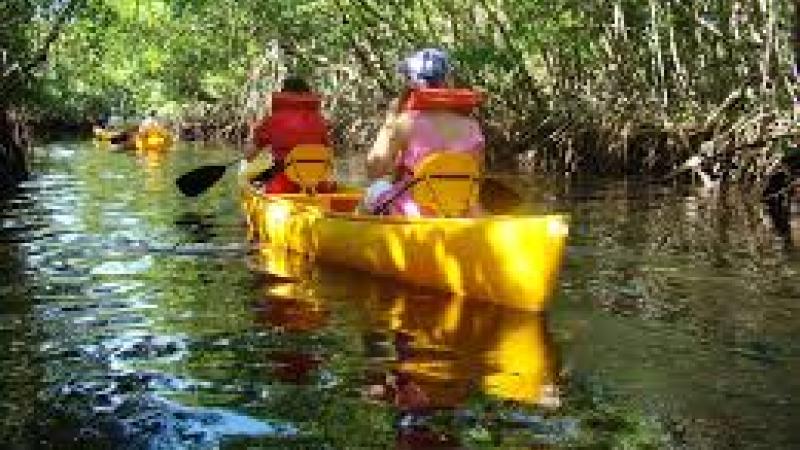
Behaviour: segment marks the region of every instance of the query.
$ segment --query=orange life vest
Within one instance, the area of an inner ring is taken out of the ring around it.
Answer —
[[[309,93],[297,93],[277,92],[272,94],[272,114],[263,120],[256,131],[256,144],[260,147],[271,146],[273,156],[282,160],[290,150],[299,144],[328,144],[327,125],[321,113],[321,100],[319,96]]]
[[[483,102],[483,95],[479,92],[470,89],[456,88],[422,88],[412,90],[409,94],[403,106],[403,110],[441,110],[458,112],[468,114]]]
[[[485,141],[480,125],[476,119],[469,117],[469,113],[481,103],[483,95],[470,89],[425,88],[412,90],[403,103],[403,111],[410,116],[411,124],[405,150],[397,154],[396,165],[400,173],[412,172],[418,163],[432,153],[442,151],[471,153],[477,156],[482,152]],[[436,111],[454,112],[458,115],[450,120],[443,126],[426,113]]]

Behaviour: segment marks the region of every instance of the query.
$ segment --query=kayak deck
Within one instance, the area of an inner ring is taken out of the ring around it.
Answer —
[[[104,129],[96,126],[93,130],[93,134],[95,139],[102,142],[110,141],[121,136],[123,132],[119,130],[114,130]]]
[[[559,215],[523,216],[492,216],[476,218],[414,218],[357,214],[354,210],[363,195],[358,191],[310,196],[299,194],[265,195],[248,185],[243,187],[245,208],[252,237],[278,247],[305,254],[319,261],[345,266],[466,297],[480,298],[522,309],[540,311],[545,309],[557,282],[566,243],[567,229],[566,216]]]

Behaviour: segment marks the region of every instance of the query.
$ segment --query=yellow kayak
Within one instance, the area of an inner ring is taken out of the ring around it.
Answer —
[[[319,261],[344,266],[465,297],[479,298],[525,310],[540,311],[545,309],[556,285],[565,249],[568,229],[565,215],[513,216],[488,216],[473,218],[426,217],[414,218],[360,214],[355,210],[364,193],[357,190],[331,194],[294,194],[264,195],[240,177],[248,223],[254,239],[282,248],[308,255]],[[311,157],[298,158],[297,162],[316,161]]]
[[[122,134],[122,131],[105,129],[100,127],[94,127],[93,132],[95,139],[102,142],[106,142],[118,137]]]
[[[171,133],[162,127],[151,127],[137,133],[134,139],[136,148],[141,151],[160,151],[166,149],[172,144],[173,140]]]

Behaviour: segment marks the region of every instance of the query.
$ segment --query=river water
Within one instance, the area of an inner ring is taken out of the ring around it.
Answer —
[[[0,207],[0,439],[9,448],[121,448],[125,449],[230,448],[800,448],[800,243],[797,234],[778,233],[766,214],[740,193],[716,194],[689,188],[587,180],[568,184],[521,178],[529,212],[564,210],[571,214],[571,236],[559,290],[548,315],[531,314],[417,290],[337,268],[311,266],[305,260],[250,243],[233,177],[229,176],[199,199],[183,199],[173,185],[176,176],[203,163],[229,161],[234,153],[230,149],[182,144],[164,155],[118,152],[81,142],[64,142],[38,149],[34,177]],[[339,169],[353,177],[357,162]]]

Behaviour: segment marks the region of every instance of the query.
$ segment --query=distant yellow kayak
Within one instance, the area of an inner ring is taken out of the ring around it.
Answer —
[[[160,151],[169,147],[173,141],[172,135],[167,130],[162,127],[151,127],[137,133],[134,139],[136,148],[141,151]]]
[[[94,127],[93,132],[95,139],[104,142],[109,141],[120,136],[124,132],[117,130],[110,130],[99,127]]]

